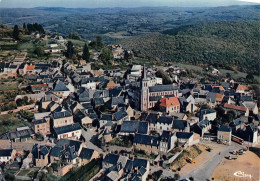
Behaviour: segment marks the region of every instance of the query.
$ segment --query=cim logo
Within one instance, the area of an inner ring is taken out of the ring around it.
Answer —
[[[252,178],[251,174],[245,174],[245,173],[241,171],[238,171],[234,173],[234,177],[235,176],[243,178],[248,177],[251,179]]]

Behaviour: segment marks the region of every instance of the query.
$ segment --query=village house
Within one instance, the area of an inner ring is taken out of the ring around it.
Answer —
[[[99,153],[96,151],[92,149],[86,148],[82,148],[82,149],[79,156],[80,162],[80,166],[86,165],[87,164],[94,159],[100,158],[99,157]]]
[[[49,119],[45,119],[37,120],[32,123],[32,129],[33,129],[35,133],[45,135],[49,135],[51,133],[50,130],[50,117]]]
[[[149,154],[151,153],[156,154],[160,153],[159,152],[159,145],[160,147],[159,137],[151,136],[150,135],[136,134],[134,138],[133,145],[135,150],[142,150]]]
[[[208,133],[212,126],[211,122],[207,119],[205,119],[203,120],[198,123],[193,125],[192,128],[193,132],[197,133],[198,134],[202,137],[203,137],[205,133]]]
[[[140,121],[123,121],[122,125],[121,126],[120,132],[117,134],[124,136],[133,135],[137,133],[142,134],[148,134],[149,132],[149,126],[148,122]]]
[[[14,159],[16,152],[14,149],[0,149],[0,163],[4,163],[2,162],[6,163],[10,161],[10,160],[14,160]]]
[[[33,147],[32,151],[33,157],[33,162],[36,167],[42,168],[48,165],[49,161],[49,155],[51,148],[50,146],[42,145],[40,146],[36,144]]]
[[[200,120],[205,120],[206,119],[210,121],[214,121],[212,120],[216,119],[216,111],[212,109],[204,109],[202,110],[201,110],[199,114],[200,116]]]
[[[245,107],[239,106],[229,104],[225,103],[227,104],[224,104],[224,108],[226,111],[226,112],[230,110],[232,110],[236,112],[237,116],[237,117],[244,116],[249,116],[249,109]]]
[[[69,125],[74,123],[72,114],[68,111],[67,110],[60,112],[56,112],[52,113],[52,127],[56,128],[59,127]]]
[[[64,139],[67,138],[78,140],[80,139],[82,132],[81,127],[79,123],[74,123],[72,124],[66,125],[64,126],[54,127],[54,131],[56,139],[58,140],[62,138]]]
[[[177,137],[170,132],[172,131],[163,131],[163,132],[160,137],[160,143],[159,150],[161,154],[165,154],[172,150],[174,147],[177,140]]]
[[[160,116],[158,120],[157,118],[156,125],[156,131],[160,133],[162,133],[164,131],[168,131],[172,130],[173,120],[173,118],[171,117],[161,116],[161,118]]]
[[[221,125],[219,129],[218,128],[217,136],[218,142],[223,143],[229,145],[231,144],[231,139],[232,131],[230,127],[226,125]]]
[[[160,105],[160,110],[161,110],[166,113],[168,114],[173,113],[177,113],[175,112],[179,113],[180,111],[180,103],[177,97],[168,97],[170,98],[165,97],[161,100]]]
[[[184,144],[189,144],[187,145],[191,146],[194,138],[194,133],[192,132],[177,132],[176,135],[178,142]]]

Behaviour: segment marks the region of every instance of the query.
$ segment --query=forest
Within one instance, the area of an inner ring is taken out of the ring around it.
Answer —
[[[170,30],[165,31],[162,33],[153,33],[132,38],[124,39],[119,41],[124,47],[133,49],[136,55],[147,58],[156,58],[162,61],[183,62],[197,65],[202,64],[207,65],[211,65],[215,67],[219,67],[231,70],[238,70],[249,73],[259,74],[259,41],[260,35],[259,33],[260,21],[236,21],[232,22],[225,22],[205,23],[180,27]]]

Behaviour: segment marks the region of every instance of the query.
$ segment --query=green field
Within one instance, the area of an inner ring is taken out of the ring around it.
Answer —
[[[15,131],[16,129],[16,128],[25,126],[29,126],[30,124],[31,123],[22,120],[15,117],[14,118],[14,114],[9,114],[5,115],[0,115],[0,135],[1,135],[8,131]]]

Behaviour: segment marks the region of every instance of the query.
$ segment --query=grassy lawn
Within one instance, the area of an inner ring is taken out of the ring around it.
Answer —
[[[15,131],[16,129],[16,128],[25,126],[29,126],[30,124],[31,123],[22,120],[15,117],[14,118],[14,114],[9,114],[7,115],[0,115],[0,135],[1,135],[6,132],[9,131]]]
[[[23,176],[27,175],[30,171],[30,169],[24,169],[26,170],[21,170],[18,175],[19,176]]]
[[[132,147],[132,143],[133,144],[131,140],[129,138],[125,137],[121,138],[114,138],[110,143],[110,144],[120,146],[129,148]]]
[[[81,40],[68,39],[68,41],[70,41],[75,45],[81,47],[83,47],[84,46],[86,42],[85,42]]]
[[[13,90],[17,90],[18,88],[18,82],[14,81],[15,82],[1,82],[0,85],[0,91]]]
[[[27,50],[29,52],[33,52],[35,50],[35,46],[33,42],[29,41],[20,41],[17,46],[17,49],[20,50]]]
[[[134,156],[145,158],[151,159],[155,159],[156,157],[156,155],[152,154],[148,154],[141,150],[139,151],[135,150],[133,153]]]

